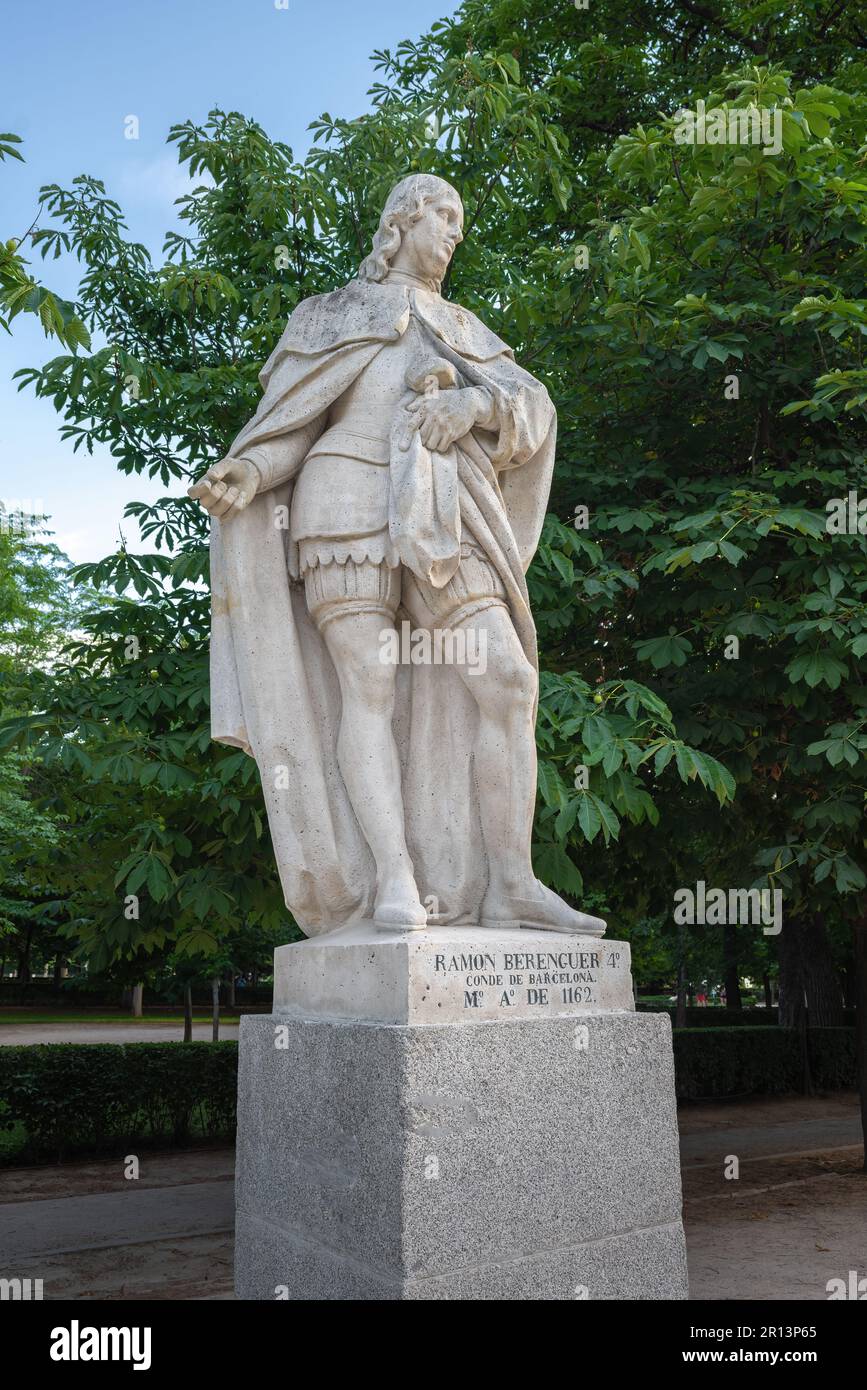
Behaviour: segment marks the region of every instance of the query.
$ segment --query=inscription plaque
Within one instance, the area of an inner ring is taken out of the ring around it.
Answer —
[[[327,948],[313,940],[279,948],[275,954],[275,1013],[395,1023],[430,1024],[559,1017],[634,1009],[629,944],[592,937],[564,937],[550,932],[510,929],[497,933],[477,928],[442,928],[385,937],[367,922],[328,936]]]

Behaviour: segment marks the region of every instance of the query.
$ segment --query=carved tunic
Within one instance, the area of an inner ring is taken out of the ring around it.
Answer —
[[[390,432],[395,409],[407,392],[406,379],[407,369],[425,347],[423,329],[413,311],[406,330],[394,343],[387,343],[330,410],[325,430],[311,449],[294,490],[290,527],[292,539],[299,544],[299,567],[302,574],[317,563],[369,560],[395,567],[399,562],[388,535]]]

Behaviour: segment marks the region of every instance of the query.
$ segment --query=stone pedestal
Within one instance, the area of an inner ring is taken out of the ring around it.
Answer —
[[[273,1300],[680,1299],[687,1294],[669,1017],[633,1013],[628,947],[622,943],[528,931],[503,932],[443,928],[391,937],[364,925],[336,937],[284,947],[275,954],[275,1014],[243,1018],[240,1043],[235,1290],[240,1298]]]

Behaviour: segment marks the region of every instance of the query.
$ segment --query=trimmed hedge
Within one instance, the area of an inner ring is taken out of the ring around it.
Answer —
[[[763,1094],[782,1094],[802,1091],[804,1076],[803,1035],[797,1030],[760,1026],[684,1029],[673,1031],[677,1096],[682,1100],[719,1098]],[[806,1034],[807,1055],[812,1085],[817,1091],[856,1087],[856,1035],[854,1027],[809,1029]]]
[[[0,1127],[9,1131],[19,1123],[26,1133],[26,1154],[60,1161],[71,1152],[112,1152],[123,1142],[140,1138],[178,1146],[194,1136],[233,1136],[236,1121],[237,1041],[215,1043],[43,1044],[28,1046],[0,1046]]]
[[[703,1007],[691,1006],[686,1009],[686,1028],[716,1028],[736,1026],[778,1026],[778,1008],[749,1008],[737,1010],[714,1006]],[[676,1010],[674,1005],[644,1004],[639,997],[636,1008],[640,1012],[667,1012],[674,1026]]]
[[[686,1009],[686,1027],[692,1029],[702,1028],[749,1027],[778,1027],[778,1008],[747,1008],[738,1010],[721,1007],[693,1007]],[[667,1012],[674,1027],[676,1012],[674,1006],[646,1004],[639,998],[637,1002],[638,1012]],[[843,1025],[854,1027],[856,1023],[856,1010],[846,1008],[843,1015]]]
[[[232,1138],[235,1129],[238,1043],[228,1041],[215,1043],[53,1044],[0,1047],[0,1130],[24,1129],[25,1142],[6,1155],[6,1162],[21,1162],[23,1157],[58,1161],[77,1153],[116,1154],[133,1140],[180,1146],[195,1137]],[[797,1030],[756,1027],[677,1029],[673,1035],[677,1098],[691,1100],[801,1092],[804,1083],[803,1038]],[[807,1045],[811,1082],[817,1091],[856,1087],[856,1042],[853,1028],[809,1029]]]
[[[776,1027],[779,1022],[779,1012],[775,1004],[773,1009],[742,1009],[698,1008],[686,1009],[686,1028],[691,1029],[751,1029],[755,1027]],[[638,1013],[667,1013],[673,1028],[676,1012],[673,1005],[643,1004],[639,998]],[[843,1027],[850,1029],[856,1026],[857,1018],[855,1009],[843,1009]]]

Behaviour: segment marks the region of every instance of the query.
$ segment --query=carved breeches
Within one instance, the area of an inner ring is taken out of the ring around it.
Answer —
[[[396,566],[366,558],[341,560],[318,558],[315,545],[307,547],[301,542],[301,567],[308,609],[320,630],[334,618],[348,614],[373,613],[380,615],[387,624],[393,625],[400,605],[419,627],[454,627],[492,606],[507,606],[505,590],[501,580],[482,550],[474,543],[462,542],[460,567],[448,584],[438,589],[418,579],[400,565]]]

